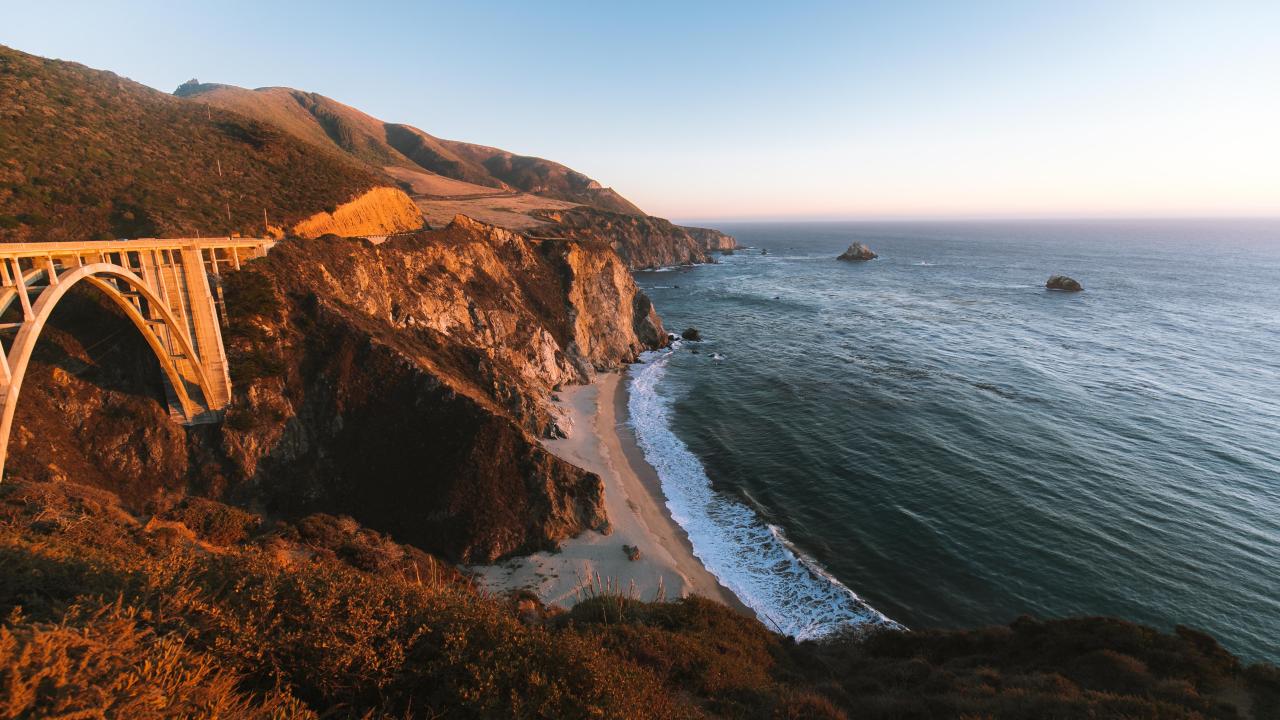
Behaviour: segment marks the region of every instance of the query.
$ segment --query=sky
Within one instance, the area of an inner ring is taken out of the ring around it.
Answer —
[[[190,78],[250,87],[281,85],[319,92],[388,121],[413,124],[439,137],[477,142],[560,161],[613,187],[650,213],[681,220],[1280,215],[1280,1],[860,2],[488,2],[77,2],[0,0],[0,45],[110,70],[166,92]]]

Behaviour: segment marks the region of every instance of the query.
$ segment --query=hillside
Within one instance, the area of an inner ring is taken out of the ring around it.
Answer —
[[[317,153],[314,146],[272,125],[221,109],[189,103],[110,73],[67,62],[44,59],[0,46],[0,241],[77,240],[121,237],[262,234],[264,209],[271,224],[285,227],[325,209],[331,209],[374,187],[394,184],[386,175],[336,153]]]
[[[643,215],[639,208],[594,180],[559,163],[481,145],[440,139],[412,126],[385,122],[323,95],[288,88],[270,87],[251,90],[221,84],[203,84],[193,81],[178,88],[175,95],[245,115],[276,126],[316,146],[344,154],[380,171],[409,171],[410,175],[399,175],[412,185],[415,175],[427,175],[418,182],[429,182],[432,175],[468,184],[449,188],[450,192],[426,193],[432,195],[485,194],[493,190],[506,192],[517,191],[621,213]]]
[[[190,81],[174,91],[177,97],[242,115],[279,129],[327,156],[363,165],[369,172],[391,178],[412,197],[428,223],[439,228],[460,214],[500,227],[544,237],[568,237],[612,245],[633,269],[711,261],[710,250],[729,249],[733,240],[711,229],[687,231],[665,220],[649,216],[613,190],[562,164],[482,145],[441,139],[409,125],[386,122],[325,96],[289,88],[269,87],[250,90],[233,86]],[[574,219],[572,227],[557,222],[561,216]],[[694,240],[690,232],[706,233]]]
[[[79,484],[19,481],[0,484],[0,556],[6,579],[0,586],[0,715],[13,718],[92,717],[364,718],[373,717],[686,719],[717,718],[822,720],[964,718],[1204,718],[1272,720],[1280,716],[1280,672],[1268,665],[1243,666],[1205,635],[1179,628],[1173,635],[1102,617],[1044,622],[1023,618],[1006,627],[946,632],[884,633],[867,639],[795,644],[771,632],[757,621],[711,601],[642,602],[623,593],[600,591],[568,612],[543,606],[531,596],[495,597],[479,593],[444,562],[341,517],[314,515],[276,524],[214,501],[165,497],[139,509],[108,492]]]
[[[111,239],[127,237],[345,233],[386,234],[415,228],[418,221],[399,199],[386,205],[387,217],[369,217],[367,202],[338,211],[374,188],[402,187],[427,221],[442,227],[460,213],[503,227],[549,237],[566,236],[548,219],[552,213],[572,210],[581,220],[571,236],[614,244],[626,258],[646,258],[638,267],[708,261],[704,247],[690,250],[688,234],[663,221],[650,218],[613,191],[560,164],[484,146],[439,139],[412,127],[387,123],[320,95],[282,88],[250,90],[218,85],[184,85],[177,98],[110,73],[0,47],[0,241]],[[606,236],[615,216],[631,217],[649,228],[668,228],[666,232],[631,233],[620,239]]]

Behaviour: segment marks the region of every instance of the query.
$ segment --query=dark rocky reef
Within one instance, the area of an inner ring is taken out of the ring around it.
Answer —
[[[862,243],[854,242],[837,259],[845,261],[858,262],[864,262],[874,259],[879,256],[866,245]]]
[[[1067,276],[1061,275],[1053,275],[1047,281],[1045,287],[1050,290],[1056,290],[1070,292],[1079,292],[1083,290],[1083,286],[1076,280]]]
[[[10,456],[10,474],[37,480],[68,479],[109,489],[138,504],[161,494],[190,491],[292,517],[318,512],[350,515],[366,525],[453,560],[485,561],[516,552],[547,548],[587,528],[607,528],[600,479],[545,452],[537,438],[557,432],[556,418],[546,400],[555,385],[585,381],[596,370],[613,369],[667,340],[660,321],[620,260],[607,246],[559,240],[539,241],[461,218],[445,229],[397,238],[381,245],[333,237],[280,243],[269,256],[225,276],[226,307],[231,319],[226,338],[235,398],[223,424],[181,428],[166,418],[155,361],[135,331],[90,290],[58,314],[22,394]]]

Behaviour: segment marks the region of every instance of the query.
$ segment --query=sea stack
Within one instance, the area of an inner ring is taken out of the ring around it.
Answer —
[[[878,257],[866,244],[855,242],[843,253],[836,259],[853,262],[864,262],[874,259]]]
[[[1074,279],[1063,275],[1053,275],[1047,281],[1045,287],[1050,290],[1056,290],[1068,292],[1078,292],[1083,290],[1082,285]]]

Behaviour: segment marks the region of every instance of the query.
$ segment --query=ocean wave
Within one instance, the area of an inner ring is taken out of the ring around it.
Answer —
[[[688,533],[695,554],[713,575],[756,613],[763,623],[798,639],[815,639],[848,629],[901,628],[899,624],[874,609],[789,542],[781,529],[764,521],[756,511],[742,503],[715,492],[701,462],[670,429],[671,402],[656,391],[676,343],[672,349],[647,352],[631,370],[629,409],[630,421],[647,461],[657,470],[672,518]]]

